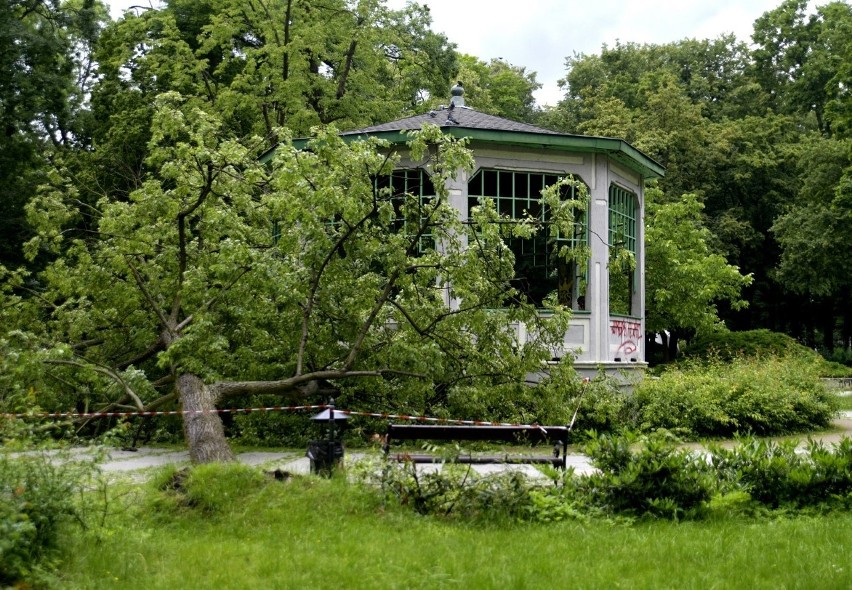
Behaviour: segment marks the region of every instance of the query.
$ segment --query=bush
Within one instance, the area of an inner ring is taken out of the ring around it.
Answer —
[[[848,348],[838,347],[831,351],[824,349],[820,350],[820,354],[830,363],[842,365],[848,368],[846,375],[837,375],[840,376],[852,376],[852,348]]]
[[[681,353],[684,358],[693,360],[730,361],[744,357],[764,357],[771,356],[784,358],[791,357],[803,363],[813,364],[821,377],[839,377],[852,376],[852,369],[830,359],[826,360],[823,356],[811,349],[800,344],[788,335],[763,329],[747,331],[735,332],[724,330],[703,335],[693,340]]]
[[[710,468],[701,456],[690,450],[677,448],[677,439],[668,433],[661,431],[639,439],[638,449],[632,450],[634,438],[625,436],[594,435],[584,448],[599,471],[580,480],[579,489],[587,498],[588,502],[612,512],[638,516],[646,514],[668,518],[681,518],[697,515],[716,489],[715,479]]]
[[[381,484],[387,498],[404,506],[410,507],[420,514],[471,519],[482,517],[489,519],[500,518],[518,518],[529,513],[532,503],[530,493],[534,488],[522,473],[515,471],[483,475],[473,470],[472,466],[450,465],[439,471],[418,471],[413,462],[385,462],[382,473]]]
[[[837,398],[827,391],[813,365],[790,358],[768,357],[764,358],[736,358],[728,363],[714,361],[703,364],[681,364],[662,373],[659,378],[646,380],[637,385],[634,394],[637,416],[637,428],[644,431],[666,428],[686,437],[729,437],[736,433],[768,435],[802,432],[827,427],[837,409]]]
[[[799,508],[809,506],[838,504],[847,508],[852,500],[852,439],[845,438],[830,449],[821,443],[810,441],[803,453],[798,448],[798,441],[777,442],[751,439],[743,440],[733,449],[711,448],[712,460],[722,484],[730,490],[746,492],[756,501],[773,508],[784,507]]]
[[[814,358],[818,356],[814,351],[800,344],[788,335],[764,329],[745,331],[734,331],[722,330],[702,335],[694,339],[681,352],[684,357],[695,358],[714,359],[728,361],[743,357],[764,356],[799,356],[805,358]]]
[[[52,551],[57,545],[62,524],[72,520],[80,521],[82,517],[80,506],[76,501],[84,489],[90,487],[95,468],[93,461],[76,461],[67,454],[57,453],[52,454],[40,453],[13,455],[7,452],[0,452],[0,586],[10,585],[28,577]]]
[[[449,464],[437,472],[417,471],[413,463],[364,462],[351,473],[374,489],[381,486],[385,498],[424,515],[484,520],[503,519],[553,522],[601,517],[631,518],[649,516],[674,519],[701,518],[737,515],[766,515],[770,509],[828,508],[849,509],[852,504],[852,439],[847,438],[829,448],[820,443],[809,442],[803,453],[797,441],[775,442],[744,438],[732,449],[711,446],[709,454],[679,447],[677,438],[664,430],[648,435],[604,435],[591,432],[584,448],[598,472],[577,477],[571,469],[564,473],[543,469],[548,478],[528,479],[517,471],[482,476],[467,466]]]
[[[619,432],[630,426],[632,409],[631,399],[619,385],[617,380],[609,377],[603,372],[589,381],[582,381],[569,365],[554,368],[549,381],[541,387],[561,399],[568,412],[565,423],[569,423],[574,419],[573,432],[595,431],[602,432]]]

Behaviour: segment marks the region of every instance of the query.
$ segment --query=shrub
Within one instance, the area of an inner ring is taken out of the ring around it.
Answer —
[[[813,364],[821,377],[841,377],[852,376],[852,369],[837,362],[830,362],[838,359],[826,360],[823,356],[811,349],[800,344],[788,335],[763,329],[735,332],[723,330],[702,335],[692,341],[681,353],[684,358],[695,360],[730,361],[744,357],[792,357],[803,363]]]
[[[619,432],[630,425],[632,409],[631,399],[619,385],[619,382],[603,373],[588,381],[580,380],[575,372],[555,369],[549,382],[545,384],[544,388],[553,390],[563,400],[570,413],[568,423],[574,420],[573,428],[575,432],[595,431],[600,432]]]
[[[845,366],[848,369],[845,375],[837,375],[840,376],[852,375],[852,348],[838,347],[831,351],[821,348],[820,353],[825,359],[831,363]]]
[[[689,345],[681,351],[684,357],[693,358],[709,358],[727,361],[742,357],[763,356],[778,356],[782,357],[791,355],[812,358],[817,356],[815,352],[808,348],[801,345],[788,335],[764,329],[745,331],[734,331],[722,330],[702,335],[692,340]]]
[[[580,480],[579,490],[587,496],[588,502],[612,512],[638,516],[646,514],[668,518],[681,518],[699,514],[702,505],[710,499],[716,487],[715,480],[710,468],[701,456],[689,450],[677,448],[675,438],[669,433],[661,431],[639,439],[637,449],[633,449],[634,438],[625,436],[594,435],[584,448],[599,471]]]
[[[837,398],[826,390],[812,364],[799,362],[792,358],[767,357],[763,358],[737,358],[728,363],[715,361],[702,364],[681,364],[662,373],[659,378],[646,380],[637,385],[634,394],[637,416],[637,427],[643,431],[665,428],[689,437],[715,437],[730,436],[738,432],[766,435],[800,432],[827,427],[837,408]]]
[[[32,453],[13,455],[7,452],[0,452],[0,586],[10,585],[29,576],[57,545],[61,524],[73,520],[81,521],[82,515],[80,506],[76,501],[82,491],[90,486],[95,470],[95,462],[74,460],[69,454],[57,453]]]
[[[808,506],[836,504],[847,506],[852,500],[852,439],[844,438],[841,442],[830,448],[819,442],[809,442],[804,452],[798,449],[798,441],[777,442],[751,439],[743,440],[735,447],[729,450],[717,447],[711,449],[712,462],[723,485],[730,489],[746,492],[755,500],[772,508],[786,506],[798,508]]]
[[[522,473],[515,471],[484,475],[479,474],[468,465],[447,465],[440,471],[418,471],[414,463],[405,461],[400,463],[385,461],[380,482],[387,499],[409,507],[421,514],[472,519],[483,517],[490,519],[504,517],[517,518],[529,513],[532,503],[530,493],[534,488]]]

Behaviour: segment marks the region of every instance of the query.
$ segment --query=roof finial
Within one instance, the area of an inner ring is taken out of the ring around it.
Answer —
[[[452,87],[451,92],[451,99],[450,104],[458,107],[465,106],[465,102],[463,97],[464,93],[463,85],[461,81],[457,81],[456,85]]]

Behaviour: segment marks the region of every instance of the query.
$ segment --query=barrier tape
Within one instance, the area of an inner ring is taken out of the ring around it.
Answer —
[[[154,416],[188,415],[199,414],[225,414],[229,413],[238,414],[260,412],[291,411],[325,409],[329,407],[326,403],[321,405],[289,406],[278,406],[247,408],[201,410],[144,411],[106,412],[97,412],[87,413],[81,412],[29,413],[4,413],[0,415],[5,418],[24,418],[29,417],[52,418],[88,418],[111,417]]]
[[[277,406],[250,408],[199,410],[145,411],[103,412],[82,413],[78,412],[30,413],[2,413],[1,417],[16,418],[36,417],[41,418],[96,418],[105,417],[164,416],[202,414],[245,414],[257,412],[291,411],[310,410],[322,410],[331,407],[325,403],[321,405],[289,406]],[[494,426],[510,426],[514,427],[523,426],[537,427],[538,425],[530,425],[472,420],[465,420],[384,413],[375,413],[336,409],[336,411],[349,416],[360,416],[409,421],[459,425]]]
[[[80,412],[28,413],[1,413],[0,417],[7,418],[25,418],[29,417],[48,418],[93,418],[108,417],[157,416],[191,415],[200,414],[246,414],[260,412],[293,411],[308,410],[321,410],[331,408],[327,403],[318,405],[288,406],[279,406],[201,410],[141,411],[109,412],[100,412],[84,413]],[[454,425],[519,427],[542,428],[539,424],[527,424],[473,420],[466,420],[399,414],[366,412],[350,410],[334,409],[338,412],[347,416],[358,416],[378,418],[388,420],[396,420]],[[575,418],[572,418],[572,427]]]

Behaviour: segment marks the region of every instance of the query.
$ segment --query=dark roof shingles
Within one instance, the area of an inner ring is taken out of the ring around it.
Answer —
[[[429,123],[443,127],[457,127],[469,129],[522,132],[539,134],[558,135],[564,135],[558,132],[480,112],[467,107],[457,107],[451,110],[446,108],[390,122],[344,132],[340,135],[357,135],[369,133],[388,132],[419,129],[425,124]]]

